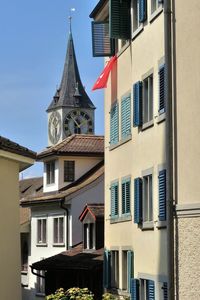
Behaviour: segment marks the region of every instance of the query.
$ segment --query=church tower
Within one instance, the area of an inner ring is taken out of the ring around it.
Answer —
[[[60,142],[67,137],[73,134],[94,134],[94,113],[95,107],[86,92],[81,81],[77,63],[76,58],[72,34],[71,29],[71,23],[70,25],[70,31],[68,41],[67,50],[64,67],[62,78],[60,85],[55,94],[47,110],[48,116],[48,145],[51,146],[56,144]]]

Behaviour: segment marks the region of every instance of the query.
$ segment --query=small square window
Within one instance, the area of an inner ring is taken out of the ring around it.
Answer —
[[[51,162],[46,163],[46,178],[47,178],[46,180],[47,184],[51,184],[55,183],[55,161],[51,161]]]
[[[143,124],[144,124],[152,120],[153,118],[153,75],[152,75],[148,77],[143,81]]]
[[[37,243],[40,244],[46,244],[47,240],[46,238],[46,234],[47,226],[46,227],[47,220],[45,219],[38,219],[37,222]]]
[[[64,161],[64,182],[73,182],[75,179],[75,161]]]
[[[53,226],[54,238],[53,237],[54,244],[63,244],[64,242],[64,218],[62,217],[57,217],[59,218],[54,218],[53,222]]]
[[[152,188],[152,174],[143,177],[143,222],[149,222],[153,221],[153,205]]]

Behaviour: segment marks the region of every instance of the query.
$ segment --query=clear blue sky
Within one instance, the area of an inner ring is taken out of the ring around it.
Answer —
[[[96,107],[96,134],[104,134],[103,119],[103,91],[99,91],[91,92],[91,88],[102,70],[104,61],[100,58],[92,58],[91,33],[91,21],[88,16],[99,0],[17,0],[0,0],[0,101],[1,105],[0,112],[0,135],[8,138],[37,152],[43,149],[47,146],[47,117],[46,110],[55,92],[57,86],[60,82],[64,64],[69,28],[68,18],[70,8],[74,8],[77,10],[71,13],[73,17],[72,24],[72,29],[75,46],[76,55],[83,84]],[[24,176],[35,176],[42,175],[42,164],[37,164],[25,172]]]

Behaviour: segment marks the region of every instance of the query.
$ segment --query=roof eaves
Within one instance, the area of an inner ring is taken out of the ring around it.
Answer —
[[[108,1],[106,0],[100,0],[92,11],[89,16],[91,18],[95,18],[95,17],[98,13],[103,7],[106,3]]]

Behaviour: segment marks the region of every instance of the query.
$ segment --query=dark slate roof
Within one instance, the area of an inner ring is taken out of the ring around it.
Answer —
[[[91,135],[87,134],[75,134],[68,137],[58,144],[49,148],[48,148],[37,155],[38,160],[49,156],[66,155],[86,155],[103,156],[104,154],[104,136]]]
[[[95,109],[95,107],[86,92],[81,81],[81,80],[76,59],[72,34],[70,32],[68,43],[66,56],[63,73],[61,83],[59,88],[56,92],[54,97],[50,105],[47,110],[47,112],[59,107],[68,107],[91,108]],[[79,97],[75,97],[76,94]]]
[[[71,249],[56,255],[40,261],[33,263],[31,267],[36,270],[65,270],[69,269],[78,270],[91,270],[99,266],[102,266],[103,262],[103,253],[104,249],[103,248],[89,252],[83,252],[83,247],[82,243],[72,248]]]
[[[95,18],[95,17],[98,13],[103,7],[106,3],[108,0],[100,0],[97,4],[93,10],[90,14],[89,17],[91,18]]]
[[[36,158],[36,153],[30,150],[29,149],[22,146],[4,137],[0,136],[0,150],[2,150],[13,153],[27,157],[34,159]]]
[[[104,204],[102,203],[89,203],[91,204],[86,204],[86,205],[83,210],[83,211],[80,216],[79,218],[81,222],[82,221],[83,221],[85,217],[88,212],[92,215],[94,219],[100,218],[104,218]]]

